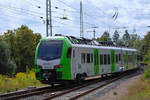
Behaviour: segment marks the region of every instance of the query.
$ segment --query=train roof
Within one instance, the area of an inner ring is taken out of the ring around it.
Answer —
[[[137,50],[133,48],[130,48],[120,47],[106,46],[100,46],[90,45],[86,45],[76,44],[72,44],[73,47],[88,48],[94,48],[103,49],[107,49],[111,50],[109,49],[116,50],[120,50],[127,51],[131,51],[136,52]]]
[[[119,50],[130,51],[138,51],[136,49],[127,47],[128,46],[123,45],[119,45],[119,46],[114,44],[112,41],[105,42],[105,41],[98,42],[95,40],[83,38],[79,38],[72,36],[66,36],[59,35],[55,36],[47,37],[41,40],[50,40],[63,39],[67,39],[72,45],[74,47],[88,48],[92,48],[107,49]]]

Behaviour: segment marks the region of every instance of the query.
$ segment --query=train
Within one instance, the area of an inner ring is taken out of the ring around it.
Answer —
[[[123,46],[118,46],[111,42],[98,42],[95,40],[83,38],[73,37],[75,36],[69,36],[57,35],[55,36],[47,37],[40,40],[40,41],[37,46],[35,54],[35,71],[36,79],[41,81],[42,83],[51,84],[59,83],[60,84],[63,82],[70,81],[74,81],[85,80],[85,78],[97,76],[102,76],[116,73],[134,69],[138,67],[137,58],[137,51],[136,49]]]

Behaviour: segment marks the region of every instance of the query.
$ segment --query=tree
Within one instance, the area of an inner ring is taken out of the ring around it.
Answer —
[[[96,39],[98,41],[111,41],[111,39],[109,33],[110,32],[105,31],[101,37]]]
[[[2,38],[0,38],[0,73],[2,74],[11,76],[15,74],[16,69],[16,65],[13,59],[12,60],[10,55],[11,53],[9,49],[9,45],[4,41],[3,42]]]
[[[11,51],[10,55],[11,59],[14,59],[16,55],[15,56],[16,52],[16,41],[15,32],[11,31],[13,30],[8,30],[7,33],[6,31],[2,37],[5,42],[6,40],[6,42],[9,46],[10,51]]]
[[[13,58],[16,63],[17,67],[17,72],[25,72],[26,70],[27,65],[29,68],[33,68],[34,66],[34,59],[35,51],[37,44],[39,41],[41,37],[42,36],[38,33],[34,34],[33,31],[26,26],[24,25],[22,25],[22,26],[14,30],[8,30],[5,34],[4,32],[3,38],[8,44],[10,46],[11,54],[11,58]]]
[[[117,44],[119,44],[119,34],[117,30],[116,29],[113,35],[113,41]]]
[[[130,36],[130,40],[128,42],[130,47],[132,47],[136,48],[136,43],[139,39],[140,41],[140,36],[136,34],[131,34]]]
[[[150,47],[150,32],[148,32],[144,37],[143,41],[144,49],[144,54],[147,54]]]
[[[129,35],[128,30],[125,30],[125,33],[122,38],[124,42],[124,44],[128,45],[129,46],[130,34]]]

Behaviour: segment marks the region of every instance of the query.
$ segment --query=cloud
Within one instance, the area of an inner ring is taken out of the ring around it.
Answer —
[[[131,34],[134,26],[137,30],[137,32],[141,33],[140,36],[142,33],[142,36],[150,29],[144,26],[149,25],[150,21],[149,22],[150,10],[150,1],[146,0],[109,0],[111,1],[105,0],[81,0],[83,1],[84,21],[84,33],[87,38],[89,37],[93,37],[93,36],[92,32],[86,32],[89,31],[93,31],[92,27],[96,26],[100,27],[96,29],[96,36],[98,36],[102,35],[104,31],[109,30],[110,30],[111,35],[111,37],[114,31],[113,27],[123,27],[128,26],[127,30],[128,29]],[[41,33],[44,38],[46,36],[45,29],[45,25],[42,20],[45,20],[45,14],[46,16],[45,9],[45,0],[5,0],[5,2],[0,1],[0,14],[1,12],[0,19],[1,26],[0,29],[0,33],[2,33],[7,30],[16,28],[23,24],[24,24],[28,26],[32,29],[33,29],[35,33]],[[79,11],[80,7],[80,0],[52,0],[52,11],[56,12],[52,12],[53,26],[53,33],[55,34],[59,34],[59,33],[63,34],[74,35],[79,37],[80,35],[80,15]],[[120,13],[119,14],[116,20],[113,20],[112,17],[115,13],[116,12]],[[28,10],[30,11],[28,11],[12,9],[12,7],[20,8]],[[64,16],[66,17],[70,20],[63,20],[60,18]],[[120,34],[123,34],[125,29],[119,29],[122,33]],[[59,9],[55,9],[55,7],[59,7]],[[44,19],[40,19],[40,17],[43,17]],[[40,6],[40,8],[37,7]]]

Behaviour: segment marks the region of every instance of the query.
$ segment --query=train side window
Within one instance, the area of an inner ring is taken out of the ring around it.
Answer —
[[[124,57],[124,61],[126,64],[127,60],[125,53],[123,56]]]
[[[106,56],[108,57],[108,64],[110,64],[110,55]]]
[[[88,52],[87,57],[87,63],[90,63],[90,54]]]
[[[121,61],[121,54],[119,54],[119,61]]]
[[[93,54],[91,54],[91,63],[93,63]]]
[[[73,57],[75,57],[75,50],[73,50]]]
[[[67,52],[67,58],[71,58],[71,54],[72,48],[69,48]]]
[[[128,63],[130,63],[130,55],[128,55]]]
[[[100,65],[103,65],[104,59],[103,60],[103,55],[100,55]]]
[[[135,54],[135,60],[137,60],[137,54]]]
[[[116,55],[116,63],[118,63],[118,55]]]
[[[128,63],[130,63],[130,55],[128,55]]]
[[[107,64],[107,55],[104,55],[104,64]]]
[[[130,54],[128,59],[131,64],[132,61],[132,54],[131,56]]]
[[[81,53],[81,63],[85,63],[85,59],[87,59],[85,57],[85,53]]]

